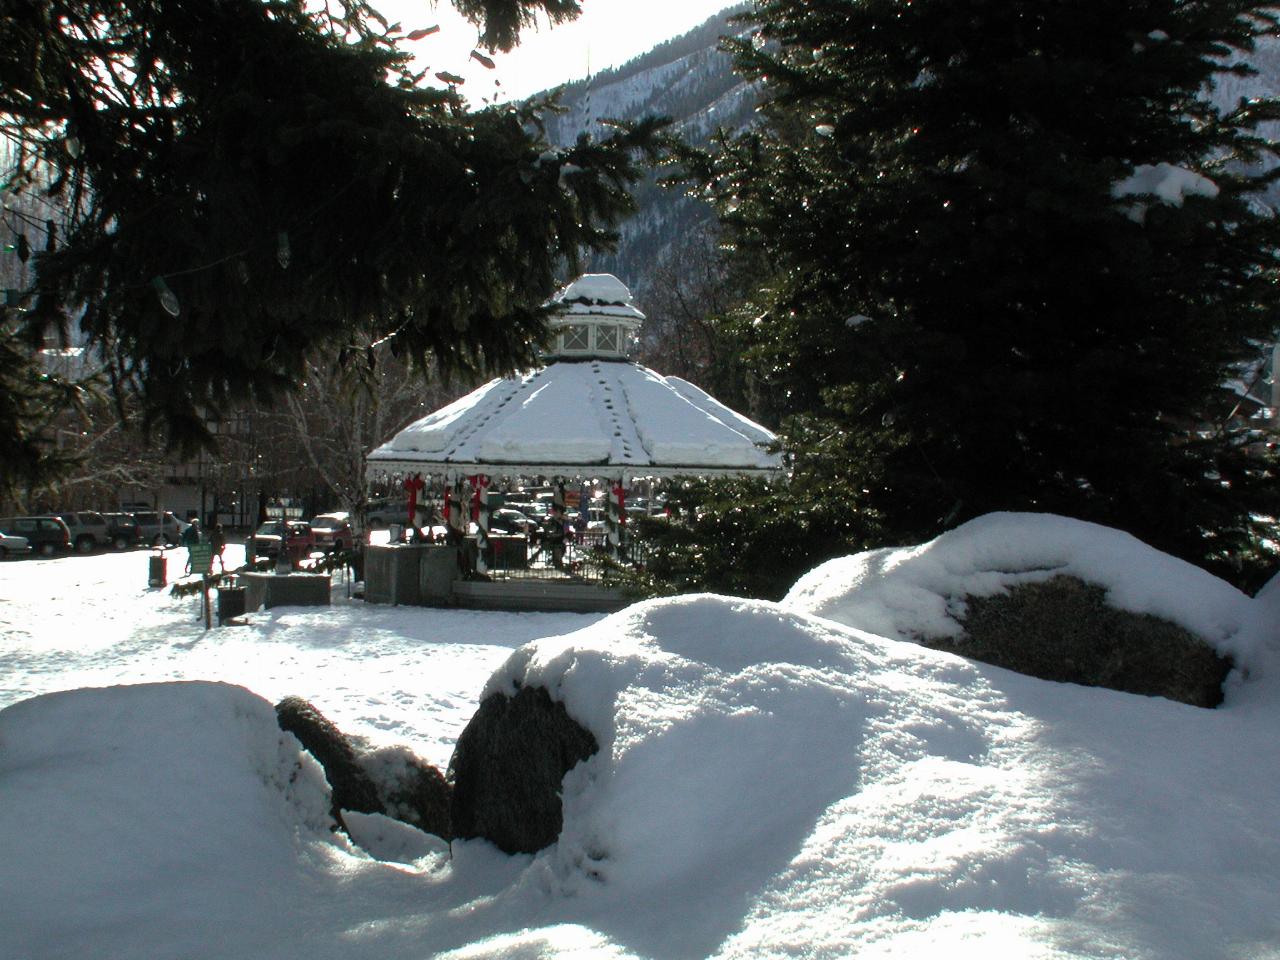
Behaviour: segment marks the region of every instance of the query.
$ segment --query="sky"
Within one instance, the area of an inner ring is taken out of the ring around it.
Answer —
[[[475,47],[476,31],[445,1],[434,7],[426,0],[381,0],[376,4],[391,22],[400,21],[406,33],[439,24],[439,32],[407,44],[417,54],[421,65],[428,65],[433,72],[443,70],[467,78],[462,91],[476,104],[497,94],[499,100],[518,99],[623,63],[671,38],[689,31],[732,3],[728,0],[582,0],[583,15],[576,21],[551,27],[544,17],[537,29],[526,31],[519,46],[509,54],[494,54],[495,68],[490,71],[469,56]]]

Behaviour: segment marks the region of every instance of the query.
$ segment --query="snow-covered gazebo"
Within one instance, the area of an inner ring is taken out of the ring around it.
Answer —
[[[623,537],[625,485],[639,479],[777,474],[782,467],[780,455],[768,449],[776,438],[772,433],[682,378],[666,377],[627,358],[643,318],[625,284],[610,274],[587,274],[564,288],[550,301],[552,342],[539,368],[493,381],[406,427],[367,455],[369,480],[388,482],[427,475],[443,482],[452,542],[460,544],[468,527],[467,504],[478,525],[478,570],[484,573],[488,531],[488,490],[501,478],[542,478],[553,486],[551,539],[566,535],[565,484],[605,480],[613,490],[608,499],[608,545],[616,557]]]
[[[628,348],[645,316],[634,305],[626,285],[610,274],[587,274],[553,297],[553,342],[544,366],[520,375],[493,380],[451,404],[407,426],[368,455],[369,475],[418,472],[444,475],[448,481],[476,474],[626,480],[631,478],[776,473],[781,467],[779,456],[764,449],[776,438],[770,431],[725,406],[689,381],[660,374],[627,359]]]

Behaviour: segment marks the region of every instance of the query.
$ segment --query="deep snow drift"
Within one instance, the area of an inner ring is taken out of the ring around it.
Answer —
[[[72,576],[77,564],[138,563],[138,555],[0,566],[0,660],[7,678],[0,728],[0,956],[383,958],[809,956],[1251,958],[1280,956],[1279,714],[1271,670],[1254,669],[1216,710],[1038,680],[870,633],[788,606],[708,595],[642,603],[605,619],[498,615],[470,636],[457,628],[486,615],[366,607],[340,598],[332,610],[258,613],[252,626],[202,633],[184,604],[141,593],[129,598],[137,628],[117,622],[105,642],[51,638],[37,622],[18,634],[13,613],[39,604],[10,591],[12,577],[39,566],[47,578]],[[276,725],[268,701],[287,691],[309,695],[344,728],[408,741],[437,764],[446,746],[430,728],[458,731],[485,691],[512,690],[516,683],[542,684],[597,736],[602,750],[564,779],[565,827],[559,843],[535,856],[506,857],[481,840],[445,846],[380,817],[358,819],[360,837],[382,860],[325,827],[326,790],[315,766]],[[1114,574],[1163,612],[1205,616],[1258,667],[1274,655],[1276,586],[1254,601],[1137,554],[1118,558]],[[1005,517],[933,548],[948,561],[909,580],[918,588],[935,576],[967,577],[988,562],[953,565],[958,556],[1006,559],[1009,544],[1042,540],[1041,519]],[[60,664],[81,688],[84,678],[228,680],[243,666],[249,691],[223,683],[166,683],[53,693]],[[1065,563],[1107,568],[1111,531],[1079,530]],[[924,589],[895,595],[897,620],[940,616]],[[122,603],[81,583],[77,601],[86,613]],[[400,692],[395,722],[381,728],[372,705]],[[852,598],[847,575],[832,569],[825,596]],[[465,674],[479,679],[465,704],[450,693]],[[468,657],[447,658],[449,623]],[[510,652],[540,626],[551,636]]]

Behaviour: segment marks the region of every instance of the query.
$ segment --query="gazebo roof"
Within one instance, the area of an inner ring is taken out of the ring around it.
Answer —
[[[666,377],[626,359],[626,345],[644,317],[635,307],[625,285],[610,274],[587,274],[565,288],[551,301],[556,342],[549,364],[532,372],[493,381],[409,426],[367,456],[369,474],[418,472],[443,473],[450,478],[475,474],[609,478],[775,473],[781,469],[781,457],[763,449],[777,438],[769,431],[725,406],[693,384],[675,377]]]
[[[776,438],[771,432],[723,405],[695,385],[676,377],[666,377],[628,360],[559,361],[524,375],[495,380],[407,427],[368,455],[369,472],[411,472],[444,473],[452,477],[477,474],[614,478],[775,473],[781,469],[780,455],[762,449]]]

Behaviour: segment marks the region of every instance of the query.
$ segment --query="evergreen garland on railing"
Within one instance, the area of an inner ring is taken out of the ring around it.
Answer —
[[[262,558],[251,564],[246,564],[238,568],[205,577],[198,577],[174,583],[171,589],[171,596],[178,598],[197,595],[207,587],[221,587],[237,576],[249,572],[270,572],[276,568],[276,558]],[[348,566],[358,566],[360,555],[360,551],[354,548],[332,553],[298,568],[299,572],[308,573],[330,573]]]
[[[171,589],[171,596],[178,598],[197,595],[208,587],[218,587],[235,577],[246,572],[267,572],[274,568],[275,562],[273,558],[263,558],[251,564],[247,563],[236,569],[208,575],[174,583]]]
[[[346,550],[333,552],[305,566],[299,566],[300,572],[313,573],[328,573],[348,567],[358,567],[360,556],[360,549],[353,548]]]

